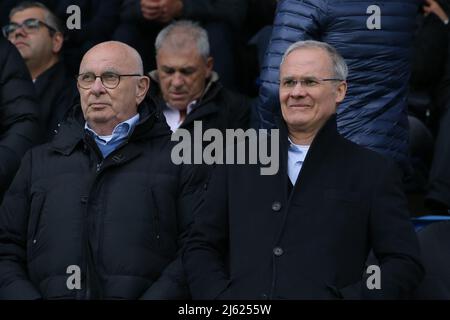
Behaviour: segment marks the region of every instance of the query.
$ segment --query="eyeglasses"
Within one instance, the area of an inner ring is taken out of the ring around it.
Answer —
[[[93,73],[89,72],[77,75],[77,81],[80,87],[84,89],[89,89],[94,85],[96,78],[100,78],[102,83],[105,88],[112,89],[116,88],[119,85],[121,77],[138,76],[143,76],[139,74],[118,74],[111,72],[106,72],[98,76]]]
[[[38,30],[40,26],[44,26],[48,28],[51,32],[56,32],[57,30],[53,27],[37,19],[31,18],[26,20],[21,24],[13,23],[11,23],[3,27],[2,28],[3,35],[7,38],[8,38],[13,34],[20,28],[24,28],[23,29],[27,34],[32,33]]]
[[[299,82],[301,86],[305,88],[313,88],[318,86],[323,83],[321,82],[334,81],[346,81],[342,79],[332,78],[327,78],[323,79],[317,78],[306,78],[300,79],[286,78],[282,80],[281,85],[284,88],[292,88],[296,87]]]

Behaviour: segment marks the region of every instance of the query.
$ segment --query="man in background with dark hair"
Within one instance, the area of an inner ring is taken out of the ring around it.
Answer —
[[[3,194],[7,189],[20,163],[22,156],[26,150],[34,145],[38,130],[38,108],[32,83],[25,65],[15,47],[2,37],[0,35],[0,204],[2,200]]]
[[[44,133],[44,141],[50,140],[57,131],[58,125],[62,120],[76,94],[75,78],[68,75],[66,68],[60,56],[64,40],[63,30],[59,19],[44,5],[38,2],[24,2],[10,10],[10,23],[3,27],[3,35],[14,44],[19,51],[27,66],[35,86],[40,104],[40,120]]]

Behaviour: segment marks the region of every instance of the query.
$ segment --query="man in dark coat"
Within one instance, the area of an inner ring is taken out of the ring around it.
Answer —
[[[18,168],[22,157],[25,152],[37,142],[39,132],[38,119],[38,106],[33,86],[27,68],[15,47],[2,37],[0,35],[0,204],[4,193],[8,187]]]
[[[34,1],[12,0],[0,0],[0,25],[2,26],[8,23],[8,14],[12,8],[20,4],[26,3],[42,3],[63,21],[65,32],[65,43],[63,53],[64,59],[70,74],[76,74],[83,54],[93,46],[104,41],[110,40],[113,32],[119,21],[120,7],[123,0],[111,0],[107,1],[101,0],[40,0]]]
[[[137,52],[127,45],[116,42],[105,42],[94,47],[86,53],[82,61],[78,78],[82,115],[79,110],[70,121],[62,126],[61,131],[52,142],[33,149],[25,157],[0,210],[0,298],[15,299],[59,298],[72,299],[155,299],[188,298],[188,293],[178,252],[191,218],[191,204],[195,198],[195,184],[190,168],[173,164],[170,155],[172,147],[169,128],[151,105],[144,101],[150,80],[143,73],[142,62]]]
[[[57,133],[58,127],[66,115],[76,96],[76,84],[74,76],[69,76],[63,61],[59,58],[64,40],[62,25],[57,16],[44,5],[38,2],[19,4],[11,10],[9,24],[3,28],[6,37],[15,45],[21,54],[28,68],[35,86],[40,104],[40,120],[43,131],[42,141],[47,142]]]
[[[395,166],[382,157],[343,138],[336,131],[336,106],[345,98],[347,69],[344,61],[334,48],[324,43],[309,41],[294,43],[286,52],[281,66],[280,81],[280,98],[283,121],[280,120],[280,169],[276,175],[260,175],[260,165],[242,165],[216,166],[202,205],[195,215],[196,219],[183,256],[191,293],[194,299],[335,299],[339,298],[360,299],[382,298],[387,299],[406,298],[417,285],[423,276],[417,240],[408,216],[407,206],[398,172]],[[380,264],[366,269],[365,263],[372,249]]]

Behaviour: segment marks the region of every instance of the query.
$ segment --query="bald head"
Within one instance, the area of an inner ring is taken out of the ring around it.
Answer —
[[[86,120],[88,124],[97,134],[104,135],[110,135],[117,124],[127,120],[136,115],[139,105],[144,99],[149,86],[149,78],[143,75],[143,68],[141,58],[137,51],[124,43],[113,41],[109,41],[97,45],[90,49],[84,56],[80,65],[78,80],[77,82],[80,95],[81,106]]]
[[[92,58],[92,56],[101,56],[105,59],[113,59],[117,61],[121,65],[127,66],[131,73],[143,74],[143,63],[140,55],[135,49],[128,45],[124,43],[116,41],[108,41],[96,45],[86,52],[81,62],[80,67],[80,73],[84,73],[81,69],[85,61]]]

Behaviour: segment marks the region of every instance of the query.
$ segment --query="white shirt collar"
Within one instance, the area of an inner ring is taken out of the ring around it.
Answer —
[[[165,107],[163,111],[166,121],[170,128],[172,132],[174,132],[179,128],[182,123],[181,119],[180,112],[179,110],[166,103]],[[197,100],[194,100],[188,104],[186,114],[190,113],[194,110],[196,106]]]

